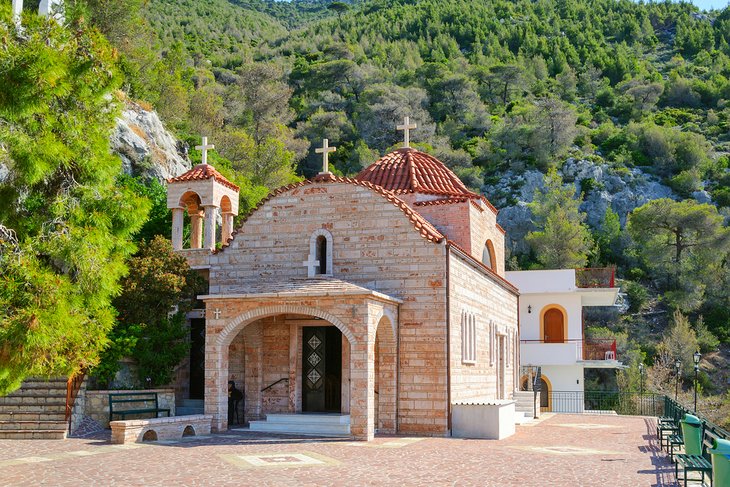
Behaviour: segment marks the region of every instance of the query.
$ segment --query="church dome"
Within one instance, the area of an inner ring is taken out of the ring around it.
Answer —
[[[454,172],[433,156],[411,148],[401,148],[386,155],[362,171],[356,176],[357,180],[370,182],[396,194],[413,193],[418,193],[441,196],[479,198],[479,196],[468,189]]]

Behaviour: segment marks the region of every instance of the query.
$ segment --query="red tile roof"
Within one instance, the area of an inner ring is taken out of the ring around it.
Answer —
[[[389,153],[359,173],[355,179],[371,182],[397,194],[408,193],[420,193],[449,196],[460,196],[479,197],[475,193],[471,192],[453,172],[435,157],[411,148],[402,148]]]
[[[229,181],[211,165],[207,164],[198,164],[190,170],[179,176],[168,179],[168,183],[182,182],[200,180],[205,180],[213,178],[218,182],[235,191],[239,191],[239,187]]]
[[[453,171],[435,157],[412,148],[401,148],[386,155],[359,173],[354,179],[370,182],[396,194],[417,193],[446,197],[446,199],[415,203],[419,206],[465,202],[467,198],[481,210],[475,200],[482,200],[486,206],[496,214],[497,210],[486,198],[469,190]]]
[[[444,235],[438,231],[435,227],[422,216],[394,194],[379,186],[373,184],[367,181],[363,181],[351,178],[336,176],[330,173],[324,173],[313,178],[281,187],[271,192],[254,207],[245,217],[238,227],[241,228],[246,220],[258,209],[271,199],[281,194],[289,191],[293,189],[317,183],[343,183],[350,184],[367,188],[375,192],[383,197],[403,212],[423,238],[431,242],[438,243],[444,240]],[[228,241],[223,243],[223,248],[227,247],[238,232],[236,229],[232,234]]]

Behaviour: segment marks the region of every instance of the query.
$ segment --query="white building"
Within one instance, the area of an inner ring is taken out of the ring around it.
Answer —
[[[545,411],[566,412],[581,412],[590,407],[584,396],[584,368],[621,368],[614,339],[587,339],[584,334],[583,308],[589,306],[614,306],[619,290],[614,284],[614,269],[562,269],[506,272],[506,278],[519,289],[520,364],[524,373],[520,379],[520,390],[532,390],[531,383],[539,366],[541,373],[541,409]]]

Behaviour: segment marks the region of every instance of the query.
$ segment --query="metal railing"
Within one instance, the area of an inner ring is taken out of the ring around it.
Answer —
[[[615,267],[608,267],[606,268],[580,268],[575,270],[576,274],[576,287],[581,288],[611,288],[615,287]]]
[[[665,411],[665,396],[661,394],[632,392],[604,391],[552,391],[548,392],[544,391],[540,394],[547,394],[547,399],[542,399],[542,410],[546,411],[570,413],[589,413],[629,415],[663,416]]]
[[[567,339],[562,341],[528,340],[520,340],[520,344],[543,344],[550,345],[555,344],[574,343],[576,346],[576,360],[618,360],[617,348],[615,339]]]

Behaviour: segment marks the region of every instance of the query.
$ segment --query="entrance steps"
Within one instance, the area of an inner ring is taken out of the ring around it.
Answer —
[[[514,393],[513,398],[515,401],[515,411],[524,413],[526,416],[531,418],[534,414],[534,391],[518,391]],[[540,412],[538,406],[538,413]],[[539,402],[539,395],[538,400]]]
[[[266,420],[254,421],[250,421],[249,431],[273,433],[278,433],[319,436],[350,436],[350,416],[346,414],[306,414],[266,414]]]
[[[0,398],[0,439],[65,439],[68,425],[65,420],[66,394],[67,379],[29,379],[23,382],[20,389],[6,396]]]
[[[180,404],[176,406],[175,411],[175,416],[183,416],[204,414],[204,400],[192,399],[183,399]]]

